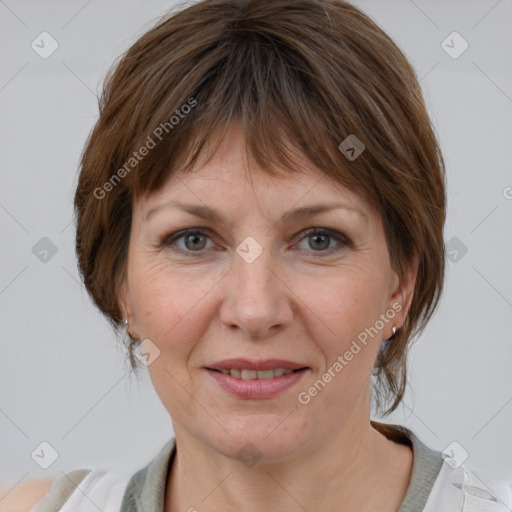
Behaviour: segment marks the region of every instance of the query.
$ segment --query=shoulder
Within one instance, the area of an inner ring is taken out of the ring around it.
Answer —
[[[69,472],[66,476],[68,478],[61,477],[54,480],[50,479],[37,479],[24,482],[11,489],[2,488],[1,492],[0,507],[0,512],[31,512],[36,504],[48,502],[47,496],[52,495],[55,497],[57,494],[65,500],[72,492],[71,485],[71,480],[81,479],[81,472],[78,470]]]
[[[61,497],[62,504],[76,487],[72,482],[82,479],[90,470],[75,470],[55,479],[36,479],[25,482],[18,485],[11,490],[3,489],[1,493],[3,499],[0,500],[0,512],[32,512],[32,510],[59,510],[54,508],[39,508],[44,504],[49,504],[51,495],[52,502],[56,503],[57,496]]]
[[[484,470],[466,463],[452,450],[440,452],[432,449],[426,445],[409,429],[400,425],[389,425],[372,422],[376,428],[394,441],[405,443],[409,440],[413,448],[414,458],[410,484],[399,512],[410,512],[420,510],[424,512],[512,512],[512,478],[502,478],[490,477]]]
[[[120,504],[127,483],[131,474],[90,468],[86,469],[76,469],[65,473],[54,481],[49,491],[26,512],[76,512],[89,511],[92,503],[101,506],[115,507]],[[102,512],[110,512],[114,508],[104,508]]]
[[[143,497],[154,501],[159,496],[153,496],[156,484],[161,485],[165,484],[166,463],[170,458],[174,450],[175,445],[174,438],[168,442],[157,456],[145,467],[136,471],[128,469],[100,469],[96,468],[76,469],[64,473],[54,481],[48,480],[43,488],[32,494],[31,501],[26,503],[22,508],[0,508],[0,512],[97,512],[99,508],[103,512],[119,512],[123,504],[138,499],[138,495],[143,491],[148,495]]]
[[[483,512],[510,512],[512,508],[512,481],[489,476],[466,465],[455,465],[452,459],[445,459],[428,499],[424,512],[435,512],[472,511],[477,510]]]
[[[46,479],[38,479],[25,482],[18,485],[11,489],[4,487],[0,488],[0,512],[29,512],[34,504],[43,496],[48,492],[52,484],[52,480]]]

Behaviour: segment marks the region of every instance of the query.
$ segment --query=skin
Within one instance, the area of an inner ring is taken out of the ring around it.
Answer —
[[[259,511],[338,510],[367,510],[396,511],[405,495],[412,469],[412,450],[387,439],[370,425],[370,376],[382,340],[392,336],[392,326],[401,327],[407,314],[416,278],[416,263],[401,281],[391,266],[381,218],[364,200],[335,182],[303,160],[306,172],[277,179],[264,175],[244,151],[244,131],[235,123],[218,152],[207,165],[198,164],[192,173],[174,175],[158,192],[145,196],[134,205],[127,266],[119,298],[134,338],[151,340],[161,353],[147,368],[156,391],[171,416],[177,444],[177,454],[167,482],[165,512],[188,510],[208,511],[229,510]],[[299,383],[272,398],[255,400],[236,398],[222,389],[204,367],[233,356],[256,360],[276,358],[298,362],[309,368]],[[298,402],[298,394],[308,390],[349,348],[358,335],[391,309],[396,314],[306,405]],[[284,223],[280,221],[282,215],[293,208],[339,201],[347,207]],[[226,219],[203,220],[168,204],[172,200],[214,208]],[[249,264],[235,250],[247,236],[253,237],[264,251]],[[255,466],[245,467],[236,454],[248,441],[256,446],[261,457]],[[208,228],[207,237],[163,243],[172,234],[189,228]],[[333,230],[351,242],[303,234],[311,227]]]
[[[14,487],[7,486],[0,484],[0,512],[30,512],[31,508],[47,493],[49,492],[53,483],[52,479],[38,479],[20,483]]]

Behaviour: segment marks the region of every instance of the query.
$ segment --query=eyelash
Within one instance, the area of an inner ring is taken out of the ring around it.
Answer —
[[[352,247],[352,242],[345,236],[335,231],[324,228],[309,228],[304,231],[303,236],[299,241],[318,235],[326,235],[334,239],[340,243],[342,247],[336,248],[330,248],[319,251],[311,251],[320,254],[317,256],[321,257],[325,254],[331,254],[339,251],[346,247]],[[209,237],[209,231],[201,228],[195,228],[177,232],[164,237],[164,238],[160,246],[169,247],[181,239],[188,236],[205,236]],[[194,251],[179,249],[171,249],[191,257],[201,256],[204,250]]]

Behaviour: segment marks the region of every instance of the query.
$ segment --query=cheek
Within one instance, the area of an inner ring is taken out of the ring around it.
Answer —
[[[296,293],[301,299],[302,316],[307,319],[308,327],[314,340],[318,340],[324,344],[322,348],[324,352],[332,357],[333,353],[345,349],[362,332],[376,323],[386,304],[386,291],[384,282],[381,275],[358,269],[346,269],[320,280],[304,279],[300,280],[301,286]]]
[[[169,354],[173,360],[187,355],[193,348],[208,321],[209,315],[207,308],[207,297],[218,280],[214,276],[204,273],[198,276],[179,269],[170,269],[168,263],[159,262],[148,265],[141,261],[138,266],[135,260],[133,267],[137,269],[132,275],[131,288],[135,304],[135,320],[141,339],[149,338],[163,351]]]
[[[374,325],[382,312],[383,296],[383,289],[376,279],[366,278],[362,274],[327,278],[324,283],[305,284],[303,295],[309,299],[304,302],[301,314],[312,341],[322,355],[322,364],[304,384],[300,390],[303,394],[298,397],[311,399],[305,407],[313,407],[319,415],[324,414],[329,418],[328,422],[341,423],[345,421],[347,412],[353,410],[357,402],[367,388],[381,342],[381,334],[369,337],[364,329]],[[309,296],[304,294],[309,289]]]
[[[305,323],[310,338],[322,355],[322,366],[317,369],[309,382],[305,383],[302,391],[316,393],[318,389],[322,389],[320,398],[314,402],[319,409],[329,408],[331,415],[341,422],[345,410],[352,410],[361,393],[366,389],[381,344],[381,335],[372,331],[370,336],[367,329],[374,326],[385,306],[386,290],[382,276],[368,268],[353,268],[332,274],[323,280],[303,280],[300,296],[305,298],[300,315]],[[327,384],[318,383],[319,378]]]

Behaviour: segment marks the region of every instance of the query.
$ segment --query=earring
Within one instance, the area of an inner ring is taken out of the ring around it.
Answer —
[[[396,326],[393,326],[392,329],[393,336],[396,334],[397,330]]]
[[[132,331],[126,327],[130,326],[127,318],[122,322],[123,327],[127,328],[127,332],[130,337],[133,338]]]

